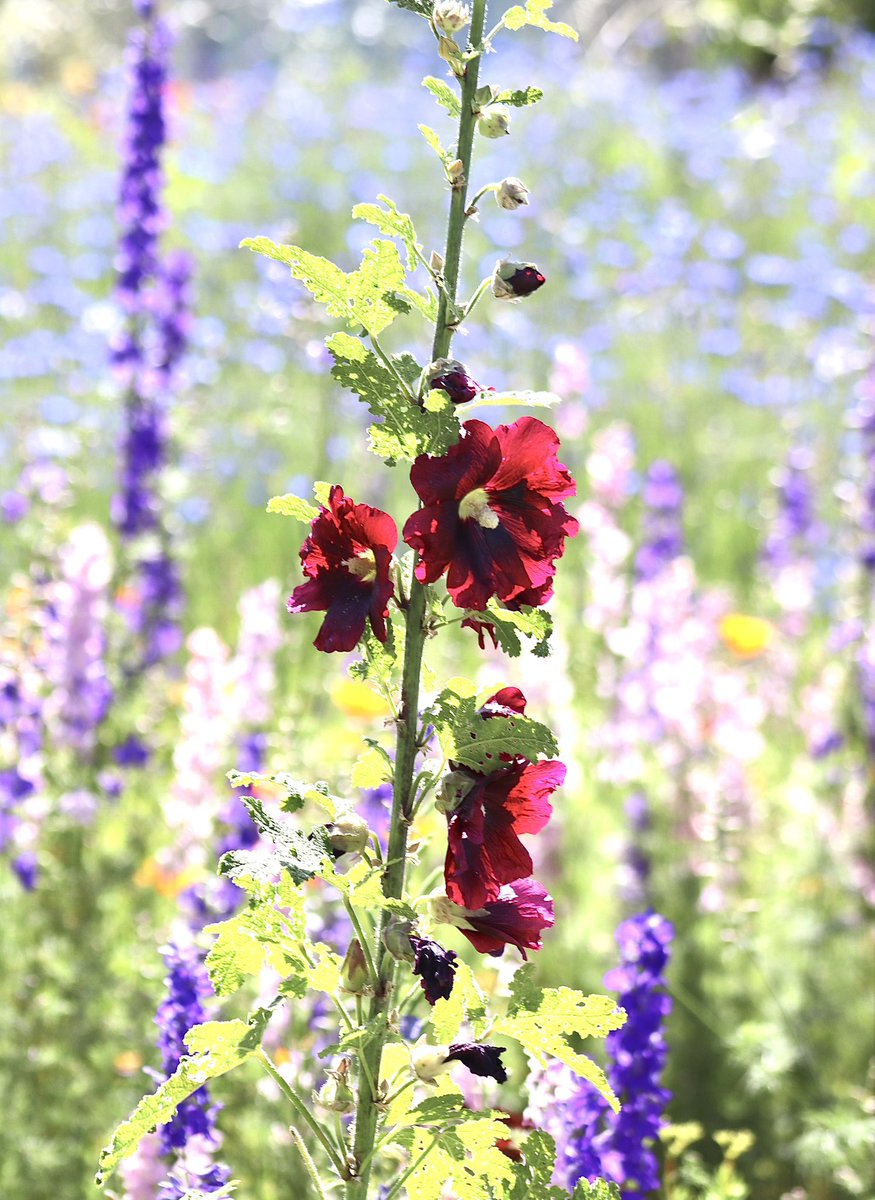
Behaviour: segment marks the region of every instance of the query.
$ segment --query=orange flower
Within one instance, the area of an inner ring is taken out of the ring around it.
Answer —
[[[738,613],[729,613],[721,619],[719,627],[720,636],[730,651],[739,658],[750,659],[757,657],[765,651],[774,640],[776,632],[775,627],[768,621],[759,617]]]
[[[120,1074],[126,1076],[134,1075],[143,1065],[143,1060],[141,1055],[137,1051],[131,1050],[119,1052],[114,1059],[113,1064],[116,1071]]]
[[[134,876],[134,884],[144,888],[152,888],[164,897],[174,898],[197,881],[203,875],[201,871],[190,868],[180,871],[175,871],[162,865],[156,858],[152,857],[145,860]]]

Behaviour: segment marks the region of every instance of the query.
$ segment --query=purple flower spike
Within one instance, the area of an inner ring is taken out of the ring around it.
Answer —
[[[415,951],[414,974],[421,976],[421,986],[428,1002],[432,1007],[439,998],[449,999],[452,991],[458,955],[454,952],[445,949],[432,939],[413,935],[410,939]]]

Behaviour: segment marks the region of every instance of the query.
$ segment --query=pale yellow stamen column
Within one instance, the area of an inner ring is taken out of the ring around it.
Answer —
[[[499,519],[496,513],[488,506],[488,494],[484,488],[478,488],[465,495],[459,503],[459,515],[462,520],[474,519],[485,529],[496,529],[499,524]]]

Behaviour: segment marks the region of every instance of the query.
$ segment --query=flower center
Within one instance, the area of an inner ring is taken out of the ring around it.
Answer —
[[[483,527],[487,529],[496,529],[499,524],[499,519],[496,513],[488,506],[488,495],[485,488],[478,488],[465,495],[459,503],[459,515],[462,520],[474,519]]]
[[[374,552],[370,550],[365,550],[346,560],[342,564],[350,574],[364,582],[372,582],[376,577],[376,565]]]

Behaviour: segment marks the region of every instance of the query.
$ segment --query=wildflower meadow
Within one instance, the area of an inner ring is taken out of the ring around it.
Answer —
[[[875,37],[865,5],[825,3],[492,3],[481,0],[107,0],[98,6],[10,0],[0,12],[0,946],[0,1198],[87,1200],[875,1200]]]

